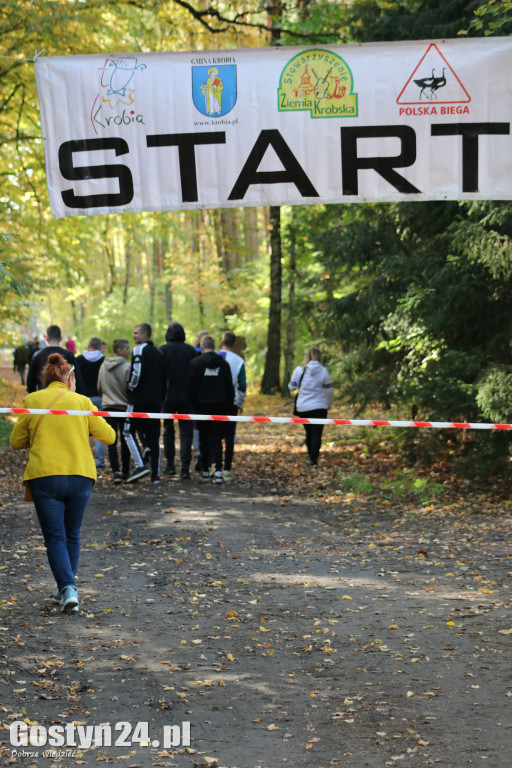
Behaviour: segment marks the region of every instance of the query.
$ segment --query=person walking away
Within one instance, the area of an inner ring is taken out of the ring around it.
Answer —
[[[29,354],[29,364],[32,359],[33,355],[38,351],[40,347],[40,343],[39,339],[37,335],[32,336],[32,340],[28,342]]]
[[[196,471],[200,473],[202,469],[201,458],[199,447],[199,432],[197,422],[195,422],[193,428],[193,441],[194,459],[195,457],[194,466]],[[204,336],[209,335],[209,332],[203,329],[197,332],[194,342],[194,347],[197,353],[201,355],[201,340]]]
[[[43,346],[42,341],[40,344],[40,349],[34,353],[31,360],[27,377],[27,392],[30,393],[43,388],[41,377],[42,372],[46,365],[51,354],[56,353],[60,354],[70,365],[75,367],[76,392],[80,394],[86,394],[86,387],[80,370],[77,368],[75,356],[68,350],[60,346],[62,338],[61,330],[59,326],[55,325],[49,325],[46,331],[47,344]]]
[[[81,354],[76,357],[76,364],[81,372],[85,385],[85,394],[93,403],[97,408],[101,408],[101,397],[98,392],[97,384],[99,371],[105,359],[101,347],[101,340],[97,337],[92,337],[89,341],[87,349]],[[105,447],[100,441],[96,441],[95,450],[95,462],[98,469],[104,469]]]
[[[288,386],[292,394],[297,393],[296,406],[296,415],[302,418],[326,418],[328,410],[332,404],[333,398],[333,386],[326,368],[322,364],[322,356],[320,350],[312,346],[307,352],[303,361],[294,371]],[[306,435],[306,444],[311,467],[317,467],[321,444],[323,425],[316,425],[304,424]]]
[[[25,377],[26,367],[30,361],[30,350],[28,344],[23,344],[17,347],[16,347],[13,353],[13,370],[17,370],[20,377],[21,383],[24,387],[25,383]]]
[[[180,323],[173,321],[168,327],[166,334],[166,344],[159,347],[164,359],[166,383],[166,390],[165,399],[162,405],[163,412],[189,414],[192,408],[188,398],[188,386],[189,364],[198,354],[193,346],[185,342],[185,331]],[[181,479],[189,479],[192,450],[193,431],[194,421],[188,420],[179,420]],[[175,433],[174,420],[169,419],[164,422],[163,444],[166,461],[166,474],[172,476],[176,475],[175,460]]]
[[[101,397],[101,410],[112,412],[126,412],[128,406],[127,389],[130,372],[130,364],[128,360],[130,353],[129,341],[125,339],[115,339],[113,345],[114,357],[106,357],[99,371],[97,383],[98,392]],[[131,452],[124,435],[125,418],[107,417],[106,421],[115,431],[115,442],[108,446],[109,459],[113,474],[114,484],[118,484],[129,478],[130,458]],[[141,455],[136,443],[133,447],[135,467],[142,467],[143,463]],[[120,469],[117,445],[118,432],[120,437],[121,451],[121,469]],[[150,470],[146,470],[147,475]]]
[[[189,393],[189,398],[196,414],[227,415],[234,402],[235,394],[230,367],[224,358],[215,352],[214,338],[206,334],[201,341],[201,355],[190,362]],[[222,446],[223,424],[218,422],[198,420],[199,438],[202,468],[201,480],[206,483],[211,479],[208,469],[212,464],[214,468],[213,482],[218,483],[223,483],[222,464]]]
[[[23,479],[24,484],[30,492],[45,542],[49,564],[57,584],[57,591],[53,598],[65,613],[78,611],[78,597],[75,577],[77,572],[80,550],[80,532],[82,521],[97,474],[89,443],[89,432],[108,445],[116,439],[113,429],[99,416],[38,415],[24,414],[18,418],[10,437],[11,446],[15,449],[29,449],[28,460]],[[88,397],[76,393],[75,369],[58,353],[52,353],[43,371],[42,389],[25,396],[23,408],[34,409],[47,409],[55,406],[63,410],[97,410]]]
[[[77,351],[76,343],[75,342],[70,335],[68,337],[65,343],[65,347],[74,355],[76,355]]]
[[[132,355],[128,392],[129,410],[137,412],[160,412],[162,402],[165,395],[165,380],[164,359],[162,353],[153,344],[151,340],[152,330],[150,324],[142,323],[135,326],[133,333],[133,337],[135,344]],[[127,419],[127,428],[124,430],[134,437],[138,429],[144,436],[144,443],[150,449],[151,479],[152,483],[160,483],[160,419],[148,419],[139,420]],[[133,481],[137,471],[127,481]]]
[[[236,341],[236,335],[231,331],[228,330],[223,333],[221,344],[222,350],[218,353],[225,358],[229,365],[231,370],[233,383],[235,390],[235,399],[231,409],[228,413],[231,415],[241,415],[245,401],[247,388],[245,364],[243,358],[234,352],[234,348]],[[237,422],[226,422],[224,425],[224,442],[225,446],[224,455],[224,460],[223,479],[228,482],[232,481],[232,476],[231,469],[234,452],[236,434]]]

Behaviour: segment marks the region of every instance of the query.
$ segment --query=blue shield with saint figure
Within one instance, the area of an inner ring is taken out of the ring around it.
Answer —
[[[236,68],[235,64],[228,65],[192,66],[192,91],[194,106],[205,116],[214,118],[224,116],[232,110],[236,102],[237,95]]]

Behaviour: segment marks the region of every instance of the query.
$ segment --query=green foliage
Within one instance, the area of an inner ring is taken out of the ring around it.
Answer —
[[[417,477],[412,470],[400,470],[392,473],[391,477],[387,478],[380,482],[373,481],[365,475],[356,472],[345,475],[340,474],[340,489],[346,492],[376,497],[380,497],[390,501],[418,501],[423,505],[429,505],[443,490],[443,485],[427,477]]]
[[[511,446],[511,435],[507,432],[498,431],[494,432],[487,431],[474,433],[456,457],[455,466],[458,473],[465,477],[472,479],[476,478],[485,480],[490,478],[509,476],[511,471],[511,460],[510,456]]]
[[[381,485],[381,491],[385,498],[392,499],[395,497],[406,499],[418,499],[422,505],[431,504],[435,497],[441,493],[443,489],[442,484],[425,477],[416,477],[412,470],[401,470],[394,473],[392,479],[385,479]]]
[[[343,207],[329,212],[330,223],[321,210],[316,213],[324,228],[312,226],[312,240],[318,262],[329,272],[339,291],[330,297],[319,296],[309,309],[312,320],[334,345],[342,344],[342,393],[359,413],[375,402],[425,420],[476,421],[490,417],[490,386],[487,371],[510,364],[512,317],[512,271],[509,258],[512,234],[510,203],[453,203],[441,202]],[[501,441],[492,442],[497,451],[507,447]],[[478,445],[479,440],[470,438],[465,445]]]
[[[13,427],[13,422],[5,415],[0,415],[0,453],[8,443]],[[4,398],[5,394],[5,382],[0,378],[0,402]]]
[[[479,35],[484,34],[485,36],[496,35],[504,36],[512,34],[512,0],[487,0],[489,1],[479,6],[474,12],[476,18],[472,19],[469,26],[469,30]]]
[[[479,380],[477,386],[476,400],[482,412],[483,416],[497,423],[510,423],[512,416],[512,366],[500,367],[494,366],[485,372]]]
[[[364,495],[374,495],[374,486],[371,480],[367,477],[357,472],[346,474],[340,474],[340,489],[346,492],[351,492]]]
[[[0,452],[8,444],[9,440],[13,427],[13,423],[3,415],[0,415]]]
[[[349,39],[361,42],[399,40],[409,40],[435,38],[455,38],[461,29],[470,27],[474,11],[478,5],[477,0],[470,2],[466,0],[374,0],[356,0],[346,6],[346,17]],[[477,34],[471,28],[468,34]]]

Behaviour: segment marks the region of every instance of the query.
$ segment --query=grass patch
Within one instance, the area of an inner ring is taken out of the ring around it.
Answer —
[[[400,470],[393,473],[393,479],[387,479],[382,482],[381,487],[382,496],[391,500],[398,498],[401,499],[417,499],[424,505],[431,503],[435,497],[443,491],[443,485],[426,477],[415,477],[412,470]]]
[[[375,495],[375,489],[371,480],[367,477],[357,472],[355,472],[340,476],[340,489],[346,492],[348,492],[365,495]]]
[[[12,420],[5,415],[0,415],[0,451],[2,451],[8,443],[10,435],[14,426]],[[8,395],[6,382],[0,378],[0,404],[3,405]]]
[[[391,477],[377,481],[373,481],[366,475],[356,472],[340,476],[340,489],[347,493],[382,498],[392,502],[403,501],[418,501],[423,505],[427,505],[433,502],[436,496],[442,493],[443,485],[427,477],[416,477],[412,470],[391,471]]]
[[[3,415],[0,415],[0,451],[2,451],[8,443],[14,425],[10,419]]]

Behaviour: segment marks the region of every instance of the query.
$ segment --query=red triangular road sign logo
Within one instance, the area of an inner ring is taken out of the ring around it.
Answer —
[[[397,103],[402,105],[425,104],[446,104],[467,103],[471,101],[471,97],[455,72],[436,44],[430,44],[427,50],[405,84],[397,99]]]

